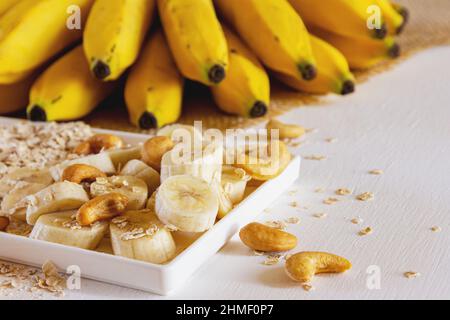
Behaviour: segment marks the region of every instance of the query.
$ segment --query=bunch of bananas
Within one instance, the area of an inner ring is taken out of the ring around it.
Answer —
[[[181,114],[185,79],[196,81],[208,86],[218,107],[226,112],[244,117],[260,117],[267,113],[270,100],[270,87],[269,74],[292,88],[308,93],[321,94],[332,92],[344,95],[354,91],[355,83],[351,69],[365,69],[399,55],[399,48],[393,37],[402,31],[408,17],[406,9],[386,0],[104,0],[1,0],[0,5],[0,113],[10,113],[26,106],[29,119],[36,121],[61,121],[78,119],[85,116],[114,91],[123,88],[131,123],[143,129],[157,128],[177,121]],[[69,12],[77,7],[81,24],[80,28],[68,28]],[[370,23],[371,14],[378,23],[374,28]]]

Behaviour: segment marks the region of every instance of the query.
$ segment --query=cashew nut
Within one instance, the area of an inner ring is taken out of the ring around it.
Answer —
[[[121,138],[114,135],[108,134],[96,134],[90,138],[86,141],[81,143],[74,149],[74,153],[81,155],[97,154],[104,150],[115,149],[119,149],[123,147],[124,143]]]
[[[296,236],[281,230],[267,226],[263,224],[259,223],[251,223],[246,226],[240,230],[239,236],[244,244],[254,250],[265,252],[270,252],[287,251],[292,249],[297,246],[297,238]]]
[[[169,137],[163,136],[157,136],[146,141],[142,149],[142,159],[146,164],[150,166],[154,169],[159,171],[161,168],[161,160],[164,154],[169,151],[173,149],[174,143]]]
[[[119,215],[124,212],[127,206],[129,201],[127,197],[121,194],[117,193],[111,193],[96,197],[85,203],[78,211],[76,217],[77,221],[83,226],[88,226],[98,221],[107,220],[115,217]]]
[[[274,119],[271,119],[266,126],[269,136],[272,129],[277,130],[279,130],[279,139],[293,139],[298,138],[304,135],[306,131],[303,127],[297,125],[291,124],[286,124]]]
[[[310,281],[314,275],[322,273],[341,273],[349,270],[352,266],[348,260],[342,257],[336,255],[323,252],[300,252],[289,257],[286,262],[285,268],[289,277],[296,281],[304,283]]]
[[[96,178],[103,177],[108,177],[105,173],[95,167],[89,165],[83,164],[75,164],[66,168],[63,172],[62,177],[62,181],[67,181],[79,184],[85,181],[91,182],[96,180]]]
[[[0,231],[5,231],[9,224],[9,218],[1,216],[0,217]]]

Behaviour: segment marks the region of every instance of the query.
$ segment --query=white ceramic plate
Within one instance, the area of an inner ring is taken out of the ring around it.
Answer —
[[[60,270],[65,270],[70,266],[76,265],[80,268],[82,277],[164,295],[168,295],[183,284],[200,266],[216,253],[244,226],[255,219],[258,215],[290,187],[299,176],[301,159],[296,156],[281,175],[263,184],[254,191],[231,212],[211,229],[196,239],[183,239],[191,243],[188,247],[169,263],[164,265],[158,265],[129,259],[101,252],[85,250],[8,234],[0,232],[0,259],[11,261],[34,266],[40,266],[48,260],[52,261]],[[127,142],[134,144],[145,141],[149,136],[115,131],[95,130],[99,132],[109,132],[121,137]],[[0,117],[0,124],[14,123],[14,121]]]

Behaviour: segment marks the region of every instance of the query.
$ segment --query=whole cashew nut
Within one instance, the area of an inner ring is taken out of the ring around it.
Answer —
[[[247,246],[254,250],[266,252],[270,252],[287,251],[292,249],[297,246],[297,238],[296,236],[281,230],[267,226],[263,224],[259,223],[251,223],[246,226],[240,230],[239,235],[243,243]]]
[[[108,134],[96,134],[90,138],[86,141],[81,143],[74,149],[74,153],[81,155],[97,154],[104,150],[115,149],[119,149],[123,147],[124,143],[121,138],[114,135]]]
[[[96,180],[96,178],[103,177],[108,177],[105,173],[95,167],[89,165],[83,164],[75,164],[66,168],[63,172],[62,177],[62,181],[67,181],[79,184],[82,182],[87,181],[91,182]]]
[[[351,269],[352,265],[347,259],[333,254],[322,252],[300,252],[289,257],[286,262],[285,269],[289,277],[296,281],[304,283],[310,281],[314,275],[322,273],[341,273]]]
[[[77,221],[83,226],[88,226],[98,221],[107,220],[115,217],[119,215],[125,211],[129,201],[127,197],[121,194],[117,193],[110,193],[100,196],[96,197],[85,203],[78,211],[76,217]]]
[[[157,136],[146,141],[142,149],[142,159],[146,164],[150,166],[154,169],[159,171],[161,168],[161,161],[164,154],[174,148],[174,143],[169,137],[163,136]]]

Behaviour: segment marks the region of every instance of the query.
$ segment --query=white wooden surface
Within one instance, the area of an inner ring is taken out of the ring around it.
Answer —
[[[331,97],[326,105],[294,110],[281,118],[319,131],[308,135],[304,144],[292,152],[306,156],[315,154],[328,156],[325,161],[304,161],[300,180],[290,193],[285,195],[266,213],[259,218],[263,221],[297,216],[302,219],[301,224],[287,228],[299,237],[299,245],[296,251],[307,250],[327,251],[345,256],[352,261],[354,268],[345,275],[316,277],[313,283],[315,290],[308,293],[287,278],[283,270],[283,264],[268,267],[261,264],[265,257],[256,257],[235,238],[193,276],[186,286],[168,298],[177,299],[403,299],[450,299],[450,47],[442,47],[423,52],[401,64],[393,70],[382,74],[359,86],[356,94],[345,98]],[[68,292],[66,299],[163,299],[159,296],[83,279],[81,290]],[[335,206],[323,205],[322,200],[333,195],[334,190],[341,187],[353,189],[355,194],[370,191],[376,195],[372,202],[355,201],[354,196],[343,197]],[[366,284],[369,276],[366,272],[370,265],[380,269],[380,289],[369,289]],[[374,233],[364,237],[358,236],[358,231],[367,226],[373,227]],[[421,272],[420,278],[407,279],[402,275],[406,271]],[[301,210],[288,206],[293,200],[310,209]],[[368,175],[368,170],[383,169],[386,173],[380,176]],[[348,220],[358,216],[365,220],[362,225],[354,225]],[[326,219],[317,219],[311,215],[322,212],[329,214]],[[434,225],[442,227],[441,233],[434,233],[429,229]],[[326,138],[338,138],[335,143],[325,142]],[[316,188],[325,188],[325,193],[314,193]]]

